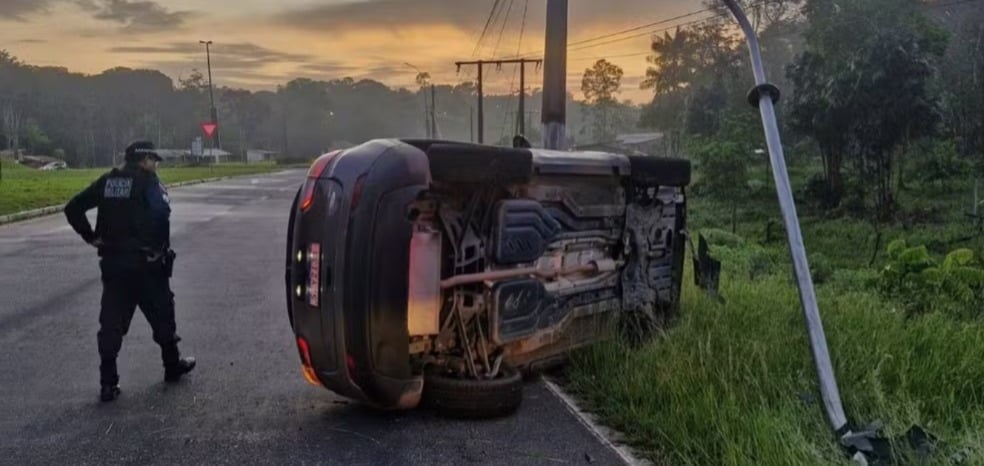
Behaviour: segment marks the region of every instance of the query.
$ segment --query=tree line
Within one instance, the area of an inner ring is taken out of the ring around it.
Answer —
[[[768,77],[784,91],[778,108],[782,130],[792,158],[819,160],[822,170],[808,185],[806,194],[822,208],[870,211],[889,219],[899,208],[897,194],[911,182],[942,182],[957,174],[984,172],[984,3],[975,1],[873,0],[755,0],[743,2],[750,12],[761,39]],[[719,2],[705,2],[721,16],[668,32],[652,40],[649,70],[641,86],[653,91],[653,100],[642,109],[638,126],[662,131],[671,153],[686,154],[698,163],[702,191],[736,203],[758,189],[747,175],[750,166],[763,163],[764,138],[756,114],[748,108],[747,93],[753,84],[746,47]],[[585,72],[584,92],[596,95],[594,102],[612,101],[600,89],[617,90],[621,70],[601,61]]]
[[[31,66],[0,50],[0,149],[58,157],[77,167],[106,166],[120,162],[120,153],[129,141],[140,138],[152,140],[161,148],[189,149],[194,138],[203,136],[200,124],[210,119],[209,83],[198,70],[176,82],[159,71],[122,68],[111,69],[95,75],[77,74],[64,68]],[[219,139],[223,149],[242,159],[246,149],[265,149],[280,153],[283,160],[305,161],[333,149],[384,137],[423,137],[426,133],[425,101],[431,98],[430,81],[421,81],[416,89],[392,88],[374,80],[346,78],[326,80],[298,78],[265,92],[221,87],[214,89],[220,124]],[[467,141],[477,138],[476,85],[468,80],[457,84],[434,85],[435,115],[440,138]],[[485,95],[485,143],[509,144],[517,126],[517,90],[511,94]],[[538,141],[540,89],[527,90],[526,132],[529,140]],[[580,111],[569,94],[570,119],[575,128],[580,122]]]

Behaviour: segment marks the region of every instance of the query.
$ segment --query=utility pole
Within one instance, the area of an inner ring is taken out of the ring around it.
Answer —
[[[438,131],[437,132],[436,115],[436,96],[435,85],[432,83],[430,87],[431,95],[431,103],[430,107],[431,123],[430,130],[431,128],[431,138],[436,139]]]
[[[212,138],[213,152],[216,147],[221,151],[221,142],[219,134],[217,110],[215,106],[213,84],[210,60],[210,46],[213,42],[210,40],[206,41],[198,41],[206,47],[207,68],[209,83],[210,107],[211,123],[215,124],[216,128]]]
[[[524,119],[525,109],[525,61],[520,64],[520,87],[517,120],[517,135],[525,135],[525,129]]]
[[[526,113],[525,108],[525,90],[526,86],[525,81],[525,66],[528,61],[520,62],[520,87],[517,125],[517,134],[521,135],[525,135],[525,117]],[[542,63],[542,60],[536,60],[535,62],[538,69]]]
[[[545,61],[543,81],[543,98],[541,120],[543,124],[543,143],[545,149],[563,149],[566,136],[566,109],[567,95],[566,91],[567,67],[567,26],[568,4],[567,0],[548,0],[547,9],[545,51]]]
[[[461,66],[474,65],[478,66],[478,81],[477,85],[478,95],[478,144],[484,143],[484,134],[483,81],[483,73],[484,65],[489,64],[497,65],[500,69],[503,64],[516,64],[525,65],[525,63],[532,63],[541,64],[543,60],[537,59],[512,59],[508,60],[483,60],[455,62],[459,72]],[[521,91],[521,102],[524,93]],[[525,85],[525,79],[520,81]]]
[[[427,85],[423,77],[426,73],[422,72],[418,67],[413,64],[408,62],[404,62],[405,65],[415,70],[417,73],[416,81],[420,87],[420,93],[423,100],[424,108],[424,117],[425,137],[429,139],[433,137],[432,133],[434,125],[431,120],[432,116],[431,110],[429,108],[426,89]],[[433,91],[433,84],[430,85]]]

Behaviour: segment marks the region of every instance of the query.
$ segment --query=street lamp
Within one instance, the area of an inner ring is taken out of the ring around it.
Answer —
[[[205,41],[200,39],[199,43],[205,46],[206,52],[209,88],[210,102],[210,108],[211,122],[217,126],[212,137],[213,141],[213,151],[216,145],[215,142],[217,142],[218,149],[221,150],[221,141],[219,137],[218,121],[217,112],[214,101],[214,96],[212,75],[210,61],[210,46],[213,42],[211,40]]]

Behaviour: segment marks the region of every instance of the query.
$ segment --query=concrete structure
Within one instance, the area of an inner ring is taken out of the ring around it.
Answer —
[[[278,152],[274,151],[259,149],[247,149],[247,163],[253,163],[269,161],[275,160],[279,154]]]
[[[181,149],[175,149],[161,148],[156,150],[163,160],[162,163],[168,164],[222,162],[237,161],[240,160],[233,160],[232,153],[218,149],[204,149],[201,157],[193,156],[191,148]]]

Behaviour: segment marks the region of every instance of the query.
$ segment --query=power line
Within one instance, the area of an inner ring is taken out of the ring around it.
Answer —
[[[601,43],[586,45],[569,49],[569,51],[574,51],[585,50],[597,46],[604,45],[647,35],[656,34],[680,27],[686,27],[728,15],[724,13],[710,16],[696,20],[656,30],[647,31],[643,33]],[[629,31],[641,29],[655,24],[664,23],[691,16],[701,13],[713,11],[712,7],[683,15],[663,21],[640,26],[633,28],[568,44],[572,47],[580,44],[589,43],[599,39],[617,36]],[[643,53],[636,53],[610,56],[576,57],[571,58],[572,61],[631,57],[648,55],[652,52],[645,52]],[[958,5],[980,2],[984,0],[955,0],[945,3],[930,4],[926,7],[933,8],[941,8]],[[518,56],[528,56],[539,52],[530,52],[523,54],[518,54]],[[762,1],[752,6],[761,6],[767,3],[767,1]]]
[[[647,31],[643,33],[633,35],[601,42],[584,45],[574,48],[567,49],[569,51],[579,51],[633,39],[636,38],[655,35],[664,32],[680,28],[683,28],[707,22],[713,19],[720,17],[722,15],[715,15],[688,22],[679,24],[664,28],[655,30]]]
[[[642,56],[651,55],[653,52],[642,52],[640,53],[635,53],[616,55],[600,56],[586,57],[582,56],[569,58],[569,61],[578,61],[597,60],[606,59],[604,60],[619,58],[637,57]]]
[[[527,20],[528,8],[529,4],[529,0],[525,0],[524,7],[523,16],[517,48],[517,54],[519,54],[521,50],[524,33]]]
[[[685,27],[698,24],[715,19],[729,16],[731,13],[724,12],[715,14],[693,21],[678,24],[665,28],[647,31],[637,34],[595,44],[591,43],[601,40],[658,25],[665,24],[701,14],[715,11],[715,8],[705,8],[680,15],[676,17],[645,24],[622,30],[570,43],[568,51],[574,51],[587,49],[602,45],[606,45],[662,32],[674,29],[678,27]],[[542,54],[543,50],[518,54],[516,57],[527,57]],[[752,7],[764,6],[775,0],[761,0],[750,5]],[[959,1],[981,1],[979,0],[956,0]]]
[[[694,16],[707,12],[713,11],[712,7],[703,9],[680,15],[675,17],[637,26],[627,29],[579,41],[569,43],[568,46],[575,46],[599,40],[617,36],[626,33],[664,24]]]
[[[503,12],[505,5],[506,5],[505,0],[502,0],[499,9],[492,20],[490,28],[490,32],[494,30],[497,24],[499,19]],[[481,56],[485,47],[483,46],[479,52],[479,56]],[[501,30],[498,40],[501,41]],[[496,44],[496,49],[498,46],[498,42]],[[495,53],[495,49],[493,49],[493,54]]]
[[[568,44],[568,51],[578,51],[619,42],[649,35],[657,34],[681,27],[686,27],[729,16],[728,12],[719,13],[692,21],[678,24],[669,27],[646,31],[641,33],[598,43],[594,42],[601,40],[619,36],[631,32],[640,30],[709,12],[713,12],[715,8],[705,8],[680,15],[676,17],[649,23],[610,33],[581,40]],[[954,0],[949,2],[926,5],[930,8],[940,8],[971,3],[976,3],[983,0]],[[542,50],[523,53],[517,53],[516,58],[528,57],[544,53]],[[763,0],[749,5],[754,7],[767,5],[770,0]],[[618,57],[640,56],[650,54],[646,53],[623,55]],[[590,59],[617,58],[613,57],[593,57]],[[574,58],[574,60],[586,59],[589,57]]]
[[[516,53],[519,54],[521,50],[528,13],[529,0],[525,0],[524,5],[523,15]],[[523,65],[522,63],[514,68],[514,72],[510,83],[509,90],[511,96],[515,83],[516,77]],[[503,116],[502,127],[500,134],[500,139],[505,137],[508,112],[504,112]],[[525,93],[525,84],[521,84],[520,93]],[[525,97],[520,95],[519,99],[523,99]],[[519,126],[517,121],[517,126]]]
[[[509,4],[506,11],[505,17],[503,18],[502,25],[500,29],[498,38],[492,54],[492,58],[495,58],[502,40],[507,24],[508,26],[509,17],[515,0],[509,0]]]
[[[692,11],[675,17],[656,21],[613,32],[569,43],[568,46],[571,51],[570,47],[583,46],[597,41],[648,28],[695,16],[704,13],[713,11],[713,8],[704,8],[704,9]],[[606,42],[600,45],[607,44],[651,34],[651,30],[643,33],[634,35],[617,40]],[[542,54],[544,50],[540,50],[533,52],[528,52],[516,56],[526,56]],[[590,47],[581,47],[585,49]]]
[[[499,6],[500,6],[501,0],[495,0],[490,11],[485,25],[472,53],[473,58],[477,54],[486,36],[487,32]]]

